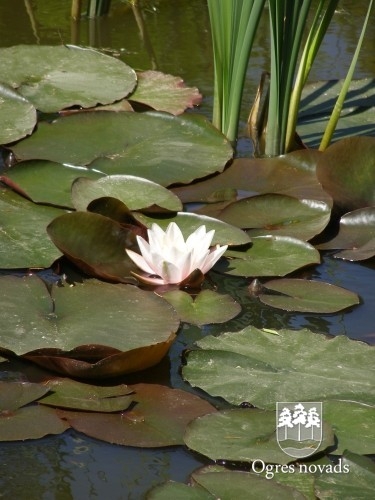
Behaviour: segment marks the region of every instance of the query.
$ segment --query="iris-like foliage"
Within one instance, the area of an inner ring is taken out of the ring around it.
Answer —
[[[179,284],[190,276],[192,272],[198,269],[204,274],[208,272],[220,258],[227,249],[227,245],[222,246],[216,245],[215,249],[209,249],[215,232],[214,230],[206,232],[206,228],[203,224],[185,240],[181,231],[177,224],[172,221],[165,231],[155,223],[148,232],[149,243],[139,235],[137,239],[141,255],[131,250],[125,249],[128,255],[140,269],[149,276],[136,275],[141,281],[152,285]]]

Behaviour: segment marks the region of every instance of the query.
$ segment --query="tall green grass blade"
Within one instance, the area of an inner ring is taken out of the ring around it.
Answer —
[[[328,6],[326,0],[320,0],[303,50],[293,89],[290,100],[287,129],[285,143],[285,152],[291,151],[293,145],[302,91],[307,79],[314,61],[337,6],[340,0],[328,0]]]
[[[355,68],[359,55],[363,41],[370,16],[373,6],[373,0],[370,0],[367,12],[355,52],[352,59],[350,66],[339,95],[321,141],[319,148],[320,151],[324,151],[331,141],[334,132],[336,128],[349,87],[354,74]]]

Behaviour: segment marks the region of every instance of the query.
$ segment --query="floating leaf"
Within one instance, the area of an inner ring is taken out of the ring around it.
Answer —
[[[304,240],[308,240],[319,233],[325,228],[329,221],[331,212],[329,207],[326,203],[315,200],[299,200],[289,196],[278,194],[266,194],[243,199],[231,204],[222,210],[219,217],[221,220],[239,227],[252,229],[248,231],[249,236],[272,235],[279,235],[290,236]]]
[[[180,500],[214,500],[215,498],[213,495],[203,488],[197,485],[193,485],[193,487],[187,485],[182,483],[178,483],[174,481],[169,481],[153,488],[149,491],[147,495],[149,500],[169,500],[173,498]]]
[[[27,135],[31,134],[35,126],[37,119],[36,110],[32,104],[8,86],[0,83],[0,121],[1,125],[0,132],[0,144],[6,144],[20,139]]]
[[[0,235],[0,268],[9,268],[49,267],[55,260],[61,256],[61,253],[49,239],[46,232],[47,225],[55,218],[65,212],[59,209],[51,207],[37,205],[22,197],[10,190],[0,188],[0,201],[1,223],[2,229]]]
[[[136,75],[134,70],[118,59],[103,54],[93,49],[63,45],[51,46],[29,45],[19,45],[0,49],[0,65],[3,69],[1,80],[16,89],[24,97],[34,104],[37,109],[44,112],[55,112],[74,105],[85,107],[94,106],[98,103],[106,104],[123,98],[133,90],[136,84]]]
[[[175,290],[161,294],[174,308],[182,321],[197,325],[217,323],[223,323],[231,319],[239,314],[241,310],[241,306],[228,295],[222,295],[210,290],[202,290],[194,300],[188,293],[181,290]]]
[[[197,88],[190,88],[185,86],[183,80],[180,78],[157,71],[150,70],[137,73],[138,83],[136,88],[129,98],[132,101],[138,102],[149,106],[156,110],[168,112],[175,115],[183,113],[186,108],[192,108],[196,105],[200,104],[202,97]]]
[[[295,238],[284,236],[262,236],[252,238],[252,243],[251,247],[243,251],[226,250],[225,256],[229,260],[225,263],[220,263],[218,269],[227,274],[238,276],[284,276],[302,267],[320,262],[320,254],[313,246],[306,242]]]
[[[338,474],[334,474],[327,472],[320,475],[315,481],[315,492],[319,499],[326,500],[332,500],[350,498],[358,500],[366,500],[372,498],[375,487],[375,463],[369,458],[346,451],[341,461],[342,473]]]
[[[278,193],[301,199],[313,199],[323,201],[330,205],[332,201],[330,197],[322,188],[315,174],[315,166],[321,153],[315,150],[300,150],[282,156],[273,158],[238,158],[221,174],[191,185],[174,188],[173,190],[183,202],[201,202],[205,201],[211,203],[222,200],[232,200],[237,194],[241,197],[264,193]]]
[[[229,332],[216,337],[208,336],[196,343],[202,349],[191,351],[187,356],[187,365],[183,367],[183,376],[191,385],[199,387],[213,396],[220,396],[233,404],[238,405],[245,401],[260,408],[275,409],[275,401],[323,401],[331,399],[348,400],[373,404],[375,391],[372,381],[375,356],[375,349],[363,343],[351,340],[343,336],[329,339],[323,335],[304,330],[280,330],[278,336],[269,334],[250,326],[238,332]]]
[[[76,286],[52,287],[53,302],[45,286],[37,277],[17,278],[13,276],[4,276],[0,278],[1,307],[0,322],[0,345],[9,356],[9,351],[25,357],[40,365],[72,376],[89,377],[115,376],[124,373],[141,370],[157,364],[166,353],[174,338],[179,322],[173,309],[166,301],[152,293],[143,291],[131,285],[114,285],[93,280]]]
[[[84,175],[92,179],[98,179],[102,174],[84,167],[77,167],[70,165],[63,165],[55,162],[30,160],[30,161],[21,162],[6,171],[5,175],[0,176],[0,180],[21,194],[28,197],[33,201],[37,203],[43,203],[63,207],[73,208],[71,197],[71,185],[74,180]]]
[[[375,454],[375,435],[373,425],[375,411],[375,407],[350,401],[326,401],[323,408],[324,416],[323,418],[331,424],[337,437],[337,446],[334,450],[330,450],[330,454],[342,455],[347,448],[355,453],[364,454]]]
[[[14,146],[13,150],[18,159],[40,159],[76,165],[87,165],[108,175],[123,174],[146,178],[165,186],[178,182],[190,182],[196,178],[203,177],[217,171],[221,171],[233,153],[230,143],[206,120],[202,116],[188,115],[174,116],[159,112],[142,113],[101,111],[103,112],[84,112],[58,118],[52,123],[41,122],[33,135]]]
[[[152,223],[156,223],[165,230],[169,224],[169,223],[174,222],[179,226],[183,234],[184,238],[186,238],[200,226],[205,225],[207,230],[215,230],[212,245],[221,245],[225,244],[232,245],[241,245],[249,243],[250,239],[244,231],[236,227],[214,218],[193,213],[179,212],[176,216],[159,218],[147,216],[143,214],[134,214],[137,219],[143,224],[148,227],[151,227]]]
[[[109,387],[103,387],[86,384],[67,379],[54,379],[49,381],[47,389],[53,391],[38,402],[41,404],[85,411],[108,412],[113,412],[125,410],[133,402],[132,390],[125,385],[121,385]]]
[[[288,455],[280,448],[276,438],[276,415],[274,411],[235,408],[237,409],[224,410],[211,415],[207,415],[194,420],[187,427],[184,438],[186,446],[214,460],[221,460],[241,462],[252,462],[256,460],[263,460],[264,462],[286,464],[296,459]],[[330,425],[324,424],[322,441],[318,451],[322,451],[334,443],[334,434]]]
[[[347,210],[353,210],[359,208],[375,205],[375,137],[351,137],[339,141],[326,149],[320,158],[317,167],[317,175],[324,188],[331,195],[338,206]]]
[[[266,291],[271,291],[271,293],[262,293],[258,295],[259,299],[265,304],[281,309],[289,311],[309,312],[325,314],[330,313],[334,313],[355,305],[359,304],[359,298],[357,294],[343,288],[328,283],[317,281],[301,279],[284,279],[280,280],[273,280],[268,282],[263,285]]]
[[[26,439],[38,439],[50,434],[61,434],[70,426],[58,417],[53,409],[41,406],[32,406],[21,408],[9,415],[4,415],[0,416],[0,441],[23,441]]]
[[[340,220],[340,224],[339,233],[331,240],[318,246],[321,250],[333,249],[346,249],[345,252],[336,253],[335,257],[356,261],[367,259],[375,255],[375,207],[365,207],[367,208],[358,209],[343,215]]]
[[[136,267],[126,253],[125,248],[133,248],[136,244],[136,237],[134,233],[117,222],[100,214],[85,212],[76,212],[63,215],[53,220],[47,228],[48,234],[59,250],[63,253],[87,274],[110,280],[124,282],[135,282],[130,271],[137,271]]]
[[[26,382],[4,382],[0,381],[0,421],[1,419],[1,413],[5,411],[8,412],[12,412],[45,395],[50,389],[44,385]]]
[[[114,414],[99,414],[83,412],[59,412],[60,416],[68,421],[71,426],[78,431],[100,440],[126,446],[150,447],[171,446],[183,444],[183,433],[189,421],[199,416],[216,411],[208,402],[194,395],[178,389],[173,389],[155,384],[137,384],[128,387],[134,391],[133,399],[136,403],[132,410]]]
[[[72,197],[74,205],[77,210],[86,210],[87,206],[92,200],[103,197],[112,197],[120,200],[131,210],[137,210],[155,205],[171,211],[177,211],[182,210],[182,204],[178,197],[165,188],[149,180],[128,175],[114,175],[107,176],[95,181],[84,177],[77,179],[72,186]]]

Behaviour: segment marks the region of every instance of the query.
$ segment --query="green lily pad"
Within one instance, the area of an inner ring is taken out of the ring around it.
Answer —
[[[94,280],[74,286],[53,287],[52,291],[53,301],[42,281],[36,277],[18,278],[11,276],[2,276],[0,280],[1,305],[0,324],[0,346],[7,355],[11,352],[29,359],[38,364],[61,373],[82,377],[97,377],[112,376],[144,369],[158,363],[166,353],[173,340],[179,325],[174,309],[162,298],[129,285],[116,285],[100,282]]]
[[[97,179],[103,175],[90,169],[83,167],[77,167],[70,165],[63,165],[55,162],[31,160],[18,163],[10,169],[6,171],[5,175],[0,176],[0,180],[21,194],[29,198],[36,203],[41,203],[63,207],[74,208],[71,198],[71,186],[73,181],[83,175],[92,179]]]
[[[133,391],[125,385],[121,385],[109,387],[105,387],[90,385],[67,379],[55,379],[48,382],[47,389],[53,391],[38,401],[40,404],[78,410],[102,412],[106,413],[120,411],[127,409],[135,398],[129,394]]]
[[[20,139],[32,133],[37,120],[36,109],[29,101],[21,96],[11,88],[5,85],[0,82],[0,121],[1,125],[0,132],[0,144],[6,144]]]
[[[375,454],[375,434],[373,425],[375,412],[375,407],[357,403],[350,401],[326,401],[324,404],[324,419],[328,421],[332,426],[337,437],[338,443],[334,450],[330,450],[330,454],[342,455],[347,448],[355,453],[362,454]]]
[[[229,261],[218,264],[218,269],[226,274],[237,276],[283,276],[303,267],[308,265],[320,263],[320,254],[313,246],[306,242],[292,237],[275,236],[261,236],[252,238],[252,246],[244,251],[227,250],[225,254]]]
[[[94,181],[85,177],[81,177],[75,181],[72,187],[72,198],[74,205],[77,210],[85,210],[91,201],[98,198],[105,197],[112,197],[120,200],[131,210],[137,210],[155,205],[171,211],[177,211],[182,210],[182,204],[178,197],[165,188],[149,180],[128,175],[111,175]]]
[[[365,207],[367,208],[358,209],[343,215],[340,220],[340,226],[338,234],[331,240],[323,244],[319,245],[319,249],[323,250],[336,249],[344,249],[347,251],[336,253],[335,257],[356,261],[367,259],[375,255],[375,207]]]
[[[183,376],[193,386],[199,387],[211,395],[222,397],[231,403],[238,405],[245,401],[260,408],[275,409],[275,401],[323,401],[331,399],[339,399],[372,404],[375,396],[372,373],[375,359],[375,349],[363,343],[340,336],[331,339],[307,330],[280,330],[278,335],[273,335],[250,326],[238,332],[229,332],[216,337],[208,336],[196,343],[200,349],[189,352],[187,356],[187,365],[183,367]]]
[[[99,103],[106,104],[123,98],[133,90],[136,84],[136,75],[134,70],[121,61],[101,53],[93,49],[85,48],[69,45],[45,46],[35,45],[19,45],[0,49],[0,65],[2,69],[2,81],[15,89],[39,110],[45,112],[55,112],[74,105],[85,107],[92,107]]]
[[[182,114],[187,108],[191,108],[201,103],[202,97],[197,88],[190,88],[185,86],[183,80],[180,78],[157,71],[150,70],[137,73],[138,84],[134,91],[129,98],[132,101],[147,105],[156,110],[168,112],[175,115]]]
[[[371,459],[346,450],[341,462],[343,473],[339,474],[331,474],[327,472],[320,475],[315,481],[315,492],[319,499],[326,500],[332,500],[350,498],[358,500],[367,500],[372,498],[375,487],[375,464]]]
[[[290,236],[304,240],[308,240],[319,233],[325,228],[329,221],[331,212],[330,208],[326,203],[315,200],[299,200],[289,196],[278,194],[265,194],[263,195],[255,196],[232,203],[222,210],[219,217],[221,220],[239,227],[250,229],[247,233],[251,236],[270,235],[279,235]]]
[[[237,409],[224,410],[211,415],[207,415],[196,419],[188,425],[184,437],[185,443],[189,448],[202,454],[213,460],[221,460],[241,462],[253,462],[257,460],[261,460],[268,463],[288,464],[296,459],[288,455],[280,448],[276,438],[276,416],[274,411],[268,411],[253,409]],[[330,425],[323,422],[323,438],[321,444],[316,452],[321,451],[334,444],[334,434]]]
[[[37,205],[22,197],[10,190],[0,188],[0,211],[2,215],[1,220],[2,229],[0,235],[0,268],[8,268],[49,267],[55,260],[61,256],[61,253],[49,239],[46,230],[47,225],[55,218],[65,212],[63,210],[52,207]]]
[[[137,268],[124,249],[136,246],[136,237],[134,233],[117,222],[109,218],[99,214],[87,212],[75,212],[73,213],[65,214],[53,220],[47,227],[48,234],[59,250],[63,253],[81,269],[90,275],[114,281],[135,283],[131,271],[137,271]],[[81,231],[84,226],[85,230]]]
[[[144,384],[140,383],[129,387],[134,392],[133,399],[136,404],[131,410],[118,413],[95,413],[64,411],[59,411],[58,414],[67,421],[76,430],[92,437],[108,442],[126,446],[149,447],[171,446],[183,444],[183,433],[188,423],[193,419],[205,414],[215,412],[215,408],[206,401],[193,394],[177,389],[173,389],[156,384]]]
[[[239,314],[241,310],[241,306],[228,295],[222,295],[210,290],[202,290],[194,300],[191,295],[181,290],[174,290],[162,294],[163,298],[165,299],[174,307],[182,321],[197,325],[223,323],[231,319]]]
[[[149,491],[147,495],[149,500],[170,500],[171,498],[175,498],[181,500],[215,500],[215,496],[213,495],[203,488],[197,485],[190,486],[182,483],[178,483],[174,481],[169,481],[153,488]]]
[[[221,171],[233,153],[230,143],[204,117],[193,115],[182,115],[178,117],[169,114],[158,112],[139,113],[102,111],[102,112],[84,112],[58,118],[52,123],[41,122],[35,133],[12,148],[18,159],[40,159],[76,165],[87,165],[108,175],[123,174],[146,178],[164,186],[178,182],[190,182],[196,178],[203,177],[217,171]]]
[[[262,293],[258,295],[259,299],[265,304],[281,309],[289,311],[309,312],[325,314],[337,312],[360,303],[358,295],[346,289],[328,283],[310,280],[300,279],[283,279],[281,280],[273,280],[264,284],[265,291],[271,291],[271,293]]]
[[[212,245],[218,244],[222,245],[226,244],[231,245],[241,245],[250,243],[250,239],[244,231],[236,227],[214,218],[192,213],[180,212],[176,215],[171,217],[166,217],[160,218],[147,216],[143,214],[135,213],[134,217],[147,227],[151,227],[152,223],[156,223],[165,230],[169,224],[169,223],[174,222],[179,226],[185,239],[200,226],[205,225],[207,230],[215,230]]]
[[[375,205],[375,137],[352,137],[341,140],[327,148],[324,153],[320,156],[317,167],[317,175],[324,188],[332,197],[337,205],[341,208],[347,210],[352,210]]]
[[[42,384],[38,384],[26,382],[4,382],[0,381],[0,413],[5,411],[8,412],[12,412],[45,395],[50,389]]]

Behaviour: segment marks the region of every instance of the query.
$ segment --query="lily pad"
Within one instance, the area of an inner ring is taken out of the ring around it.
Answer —
[[[49,267],[55,260],[61,256],[61,253],[49,239],[46,230],[47,225],[55,218],[66,212],[57,208],[37,205],[13,192],[9,189],[4,189],[0,188],[0,211],[2,215],[1,220],[2,229],[0,235],[0,267],[9,269],[14,268]]]
[[[174,188],[173,191],[180,197],[183,202],[207,202],[211,203],[258,194],[277,193],[286,195],[301,199],[312,199],[324,201],[331,206],[332,201],[330,197],[322,188],[315,174],[316,163],[321,153],[315,150],[300,150],[276,158],[238,158],[221,174],[191,185]]]
[[[157,364],[166,353],[174,338],[174,334],[178,328],[179,321],[172,307],[162,298],[129,285],[114,285],[102,282],[92,281],[74,286],[53,287],[52,291],[53,301],[41,280],[34,276],[20,279],[13,276],[5,276],[0,278],[1,285],[0,346],[7,356],[10,352],[22,356],[42,366],[70,375],[84,377],[97,377],[112,376],[144,369]]]
[[[29,101],[21,96],[7,85],[0,83],[0,121],[1,125],[0,132],[0,144],[6,144],[20,139],[32,133],[37,120],[36,109]]]
[[[212,405],[197,396],[178,389],[173,389],[156,384],[137,384],[129,387],[134,392],[133,398],[136,403],[131,410],[113,414],[61,411],[58,414],[67,421],[76,430],[92,437],[108,442],[126,446],[149,447],[174,446],[183,444],[183,433],[189,421],[199,416],[216,411]]]
[[[65,214],[53,220],[47,227],[48,234],[56,246],[72,261],[87,274],[109,280],[131,283],[135,282],[131,272],[138,270],[124,249],[136,246],[136,237],[134,233],[117,222],[100,214],[85,212],[75,212],[73,213]]]
[[[50,434],[60,434],[69,428],[69,425],[58,417],[53,409],[41,406],[34,405],[34,406],[23,407],[8,415],[2,415],[0,418],[0,441],[23,441],[26,439],[38,439]]]
[[[324,419],[332,425],[337,439],[337,445],[334,450],[330,450],[330,454],[341,455],[348,449],[355,453],[362,454],[375,454],[375,435],[373,423],[375,413],[375,409],[374,405],[366,405],[357,403],[350,401],[339,401],[326,401],[323,408],[324,414]]]
[[[182,321],[200,326],[206,324],[223,323],[231,319],[239,314],[241,310],[241,306],[228,295],[219,294],[210,290],[204,290],[199,293],[195,299],[189,294],[181,290],[174,290],[162,294],[163,298],[165,299],[174,307]]]
[[[291,236],[306,241],[318,234],[326,227],[329,221],[331,212],[330,208],[326,203],[315,200],[299,200],[289,196],[278,194],[265,194],[240,200],[229,205],[221,212],[219,218],[228,223],[243,228],[251,228],[248,232],[249,236],[272,235],[278,235]]]
[[[315,481],[315,492],[319,499],[326,500],[335,500],[339,498],[354,498],[357,500],[367,500],[372,498],[375,487],[375,464],[371,459],[346,450],[341,463],[344,473],[336,474],[325,473],[320,475]]]
[[[177,211],[182,210],[182,204],[178,197],[167,189],[149,180],[128,175],[110,175],[102,178],[96,181],[83,177],[76,180],[72,187],[72,197],[74,205],[77,210],[85,210],[91,201],[98,198],[105,197],[112,197],[120,200],[131,210],[137,210],[155,205],[171,211]]]
[[[226,274],[237,276],[283,276],[303,267],[308,265],[320,263],[320,254],[313,246],[306,242],[295,238],[284,236],[260,236],[252,238],[252,243],[251,247],[243,251],[226,250],[225,256],[229,260],[225,263],[219,264],[218,269]]]
[[[38,401],[41,404],[63,408],[74,409],[85,411],[93,411],[106,413],[120,411],[127,409],[133,401],[132,390],[125,385],[121,385],[109,387],[105,387],[90,385],[67,379],[53,379],[47,383],[47,390],[53,391]]]
[[[29,161],[21,162],[6,171],[5,175],[0,176],[0,180],[19,193],[29,198],[36,203],[42,203],[61,207],[74,208],[71,198],[71,186],[73,181],[83,175],[91,179],[98,179],[104,175],[84,167],[76,167],[72,165],[63,165],[59,163],[44,161],[31,160]]]
[[[258,295],[259,299],[265,304],[281,309],[289,311],[308,312],[319,313],[323,314],[334,313],[359,304],[359,298],[357,294],[343,288],[328,283],[310,280],[300,279],[284,279],[269,281],[263,285],[266,291],[270,291],[272,293],[262,293]]]
[[[336,249],[344,249],[347,251],[336,253],[335,257],[356,261],[367,259],[375,255],[375,207],[365,207],[367,208],[358,209],[343,215],[340,220],[340,225],[339,232],[336,237],[325,243],[319,245],[319,249],[323,250]]]
[[[118,59],[103,54],[93,49],[67,45],[48,46],[32,45],[20,45],[0,49],[0,65],[2,69],[2,81],[15,89],[39,110],[45,112],[55,112],[74,105],[85,107],[92,107],[99,103],[106,104],[123,98],[133,90],[136,84],[136,75],[134,70]]]
[[[49,390],[49,388],[41,384],[26,382],[4,382],[0,381],[0,412],[12,412],[45,395]]]
[[[151,227],[152,223],[156,223],[165,230],[169,224],[169,223],[174,222],[178,225],[185,239],[200,226],[205,225],[207,231],[211,230],[215,230],[212,245],[222,245],[226,244],[231,245],[239,245],[248,244],[250,240],[246,233],[239,228],[226,223],[217,219],[210,217],[192,213],[180,212],[176,215],[171,217],[166,217],[160,218],[147,216],[143,214],[135,213],[134,217],[147,227]]]
[[[52,123],[41,122],[38,129],[32,136],[18,143],[13,149],[17,159],[40,159],[76,165],[87,165],[108,175],[123,174],[146,178],[164,186],[179,182],[190,182],[194,179],[222,170],[227,162],[232,156],[233,152],[229,142],[204,117],[192,115],[182,115],[178,117],[165,113],[157,112],[138,113],[101,111],[101,112],[84,112],[58,118]]]
[[[187,108],[191,108],[201,103],[202,97],[197,88],[190,88],[185,86],[181,78],[156,71],[150,70],[137,73],[137,77],[138,83],[136,88],[129,98],[132,101],[144,104],[156,110],[168,112],[175,115],[182,114]]]
[[[331,195],[335,202],[341,209],[352,210],[375,205],[375,137],[352,137],[341,140],[327,148],[318,161],[317,170],[318,177],[324,188]]]
[[[208,336],[196,343],[200,349],[189,352],[187,356],[187,365],[183,367],[183,376],[193,386],[199,387],[211,395],[222,397],[231,403],[238,405],[246,401],[260,408],[275,409],[275,401],[323,401],[331,399],[340,399],[372,404],[375,396],[372,373],[375,359],[375,349],[363,343],[351,340],[343,336],[329,339],[323,335],[314,333],[308,330],[280,330],[278,335],[273,335],[250,326],[238,332],[229,332],[216,337]]]
[[[274,411],[235,408],[237,409],[224,410],[211,415],[207,415],[196,419],[189,424],[184,435],[185,444],[190,448],[214,460],[220,460],[242,462],[253,462],[257,460],[261,460],[268,463],[288,464],[296,459],[288,455],[280,448],[276,438],[276,415]],[[330,425],[323,422],[323,438],[320,446],[316,453],[334,444],[334,434]]]

